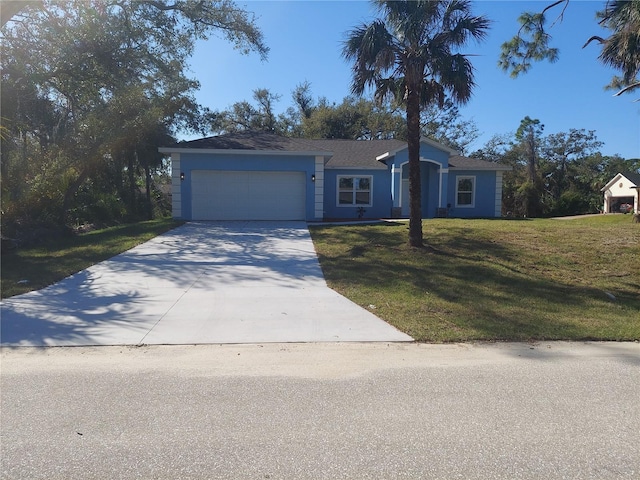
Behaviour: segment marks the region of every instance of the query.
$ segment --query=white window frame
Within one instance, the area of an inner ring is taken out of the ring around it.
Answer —
[[[373,175],[338,175],[336,179],[336,205],[339,207],[347,207],[351,208],[356,207],[372,207],[373,203]],[[359,179],[362,178],[367,178],[369,181],[369,204],[361,204],[355,203],[356,199],[355,194],[358,191],[354,188],[356,184],[355,179]],[[340,180],[344,178],[349,178],[354,179],[352,193],[352,203],[348,204],[340,203]]]
[[[455,204],[456,208],[475,208],[476,188],[476,176],[468,175],[462,175],[460,176],[456,176],[456,183]],[[471,197],[471,204],[459,204],[459,193],[470,193],[466,191],[460,192],[459,188],[461,180],[471,180],[472,184]]]

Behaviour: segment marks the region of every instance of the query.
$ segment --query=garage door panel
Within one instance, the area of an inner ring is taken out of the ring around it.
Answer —
[[[192,176],[192,219],[197,220],[305,220],[306,189],[304,172],[224,171],[193,171]]]

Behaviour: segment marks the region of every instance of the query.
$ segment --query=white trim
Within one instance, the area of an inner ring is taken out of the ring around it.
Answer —
[[[439,187],[438,204],[438,208],[442,208],[443,206],[442,198],[443,188],[442,189],[443,183],[443,170],[444,169],[440,168],[438,173],[439,175]]]
[[[181,173],[181,168],[180,164],[181,162],[179,153],[173,152],[175,153],[171,153],[172,191],[172,218],[177,219],[182,218],[182,204],[181,191],[182,181],[180,177]]]
[[[367,171],[371,171],[373,170],[378,172],[387,171],[387,167],[379,168],[381,167],[369,167],[357,166],[353,167],[349,166],[328,166],[324,168],[327,170],[349,170],[360,171],[358,170]]]
[[[355,208],[362,207],[373,207],[373,175],[336,175],[336,206],[339,207]],[[341,178],[369,178],[369,200],[370,200],[368,204],[356,204],[358,203],[342,204],[340,202],[340,186],[339,186]]]
[[[324,218],[324,156],[316,156],[315,161],[315,170],[314,213],[314,217],[318,220]]]
[[[495,206],[494,217],[502,217],[502,204],[503,182],[503,173],[499,170],[496,174],[496,189],[495,202]]]
[[[450,166],[448,170],[457,171],[510,171],[513,169],[510,167],[501,166],[495,165],[497,166],[488,166],[486,167],[482,166],[462,167],[458,167]]]
[[[622,173],[619,173],[614,176],[612,180],[611,180],[599,191],[604,192],[607,190],[616,183],[623,177],[626,179]],[[628,181],[632,184],[633,182]]]
[[[460,175],[455,177],[456,178],[455,185],[455,208],[475,208],[476,188],[476,175]],[[472,196],[471,200],[471,204],[458,204],[459,185],[460,181],[465,179],[472,179],[472,190],[471,192]]]

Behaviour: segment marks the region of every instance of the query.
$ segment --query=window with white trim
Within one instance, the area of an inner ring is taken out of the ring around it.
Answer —
[[[458,176],[456,179],[456,207],[474,207],[475,201],[475,176]]]
[[[337,200],[338,206],[372,206],[372,176],[337,176]]]

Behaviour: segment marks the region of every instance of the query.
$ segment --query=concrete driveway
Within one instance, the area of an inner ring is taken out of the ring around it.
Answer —
[[[327,287],[306,224],[302,222],[202,222],[186,224],[133,249],[81,272],[45,289],[10,298],[1,303],[0,333],[3,346],[58,346],[233,343],[371,341],[412,341],[409,337]]]

